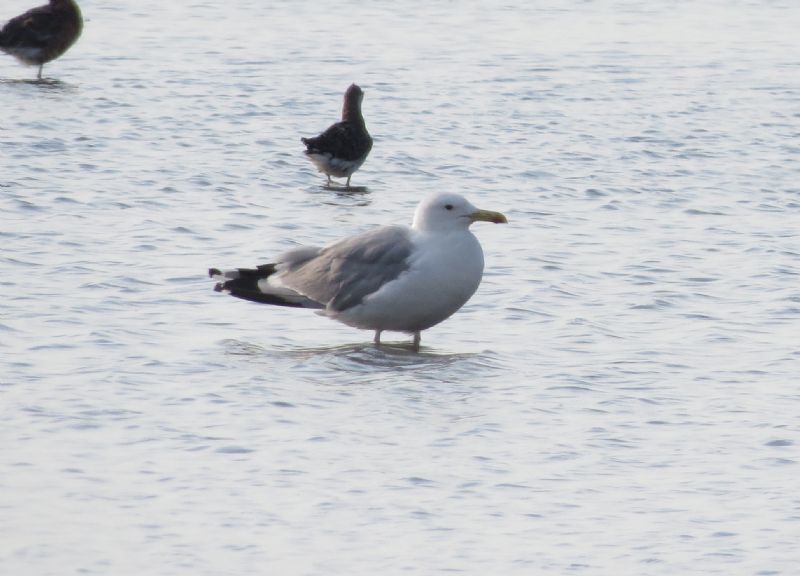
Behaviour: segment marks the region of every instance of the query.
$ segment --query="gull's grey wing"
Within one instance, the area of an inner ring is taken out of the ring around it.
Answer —
[[[301,250],[291,252],[281,259],[280,265],[285,266],[280,275],[281,282],[286,286],[338,312],[345,310],[362,302],[364,298],[399,276],[410,267],[409,259],[413,246],[408,229],[400,226],[387,226],[342,240],[323,249],[315,255]]]
[[[310,260],[318,256],[323,250],[322,248],[311,246],[300,246],[289,251],[283,254],[278,258],[277,263],[281,265],[286,270],[295,270]]]

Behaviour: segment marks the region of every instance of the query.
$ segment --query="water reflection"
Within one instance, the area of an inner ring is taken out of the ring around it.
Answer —
[[[50,78],[0,78],[0,85],[15,86],[33,86],[45,90],[66,92],[76,90],[77,86],[58,79]]]
[[[267,348],[245,341],[230,339],[221,343],[229,355],[247,357],[247,362],[262,362],[272,365],[290,365],[307,373],[325,378],[337,374],[354,374],[371,375],[388,373],[397,374],[413,372],[416,377],[425,377],[425,373],[442,380],[456,380],[490,374],[501,369],[502,364],[494,352],[447,353],[423,346],[419,352],[414,351],[410,342],[382,344],[378,345],[371,342],[328,346],[299,348],[289,343]]]
[[[333,191],[339,194],[347,196],[351,195],[368,193],[369,189],[365,186],[346,186],[334,184],[328,184],[326,183],[320,186],[323,190]]]
[[[322,203],[327,205],[353,207],[362,207],[369,206],[372,202],[370,189],[365,186],[351,186],[349,189],[341,186],[329,186],[323,183],[323,185],[308,187],[307,192],[312,195],[323,197]]]

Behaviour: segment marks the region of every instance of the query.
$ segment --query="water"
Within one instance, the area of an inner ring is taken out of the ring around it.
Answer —
[[[220,574],[796,574],[800,505],[797,495],[800,340],[800,179],[800,53],[796,39],[800,10],[789,1],[451,3],[171,2],[103,3],[84,0],[85,36],[61,59],[44,67],[48,82],[30,83],[36,72],[0,58],[0,226],[3,299],[0,303],[0,439],[0,565],[3,574],[215,575]],[[297,310],[260,307],[212,292],[207,267],[256,264],[298,243],[321,243],[380,224],[407,223],[420,196],[432,190],[460,191],[478,206],[507,213],[509,226],[475,225],[488,261],[484,282],[466,308],[423,335],[421,354],[412,353],[403,335],[385,334],[391,346],[375,349],[370,335]],[[302,156],[299,136],[314,135],[337,117],[345,87],[355,80],[366,90],[364,113],[376,146],[354,181],[365,193],[337,195]],[[30,3],[6,0],[2,18],[22,12]]]

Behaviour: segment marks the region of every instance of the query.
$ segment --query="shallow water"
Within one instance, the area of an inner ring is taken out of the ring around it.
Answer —
[[[794,574],[799,560],[800,502],[796,496],[800,399],[800,235],[800,53],[795,38],[800,12],[792,2],[548,2],[511,4],[258,2],[105,4],[85,0],[85,35],[65,56],[45,67],[45,83],[7,57],[0,58],[0,226],[3,299],[0,303],[0,439],[0,565],[4,574],[595,574]],[[509,226],[474,225],[486,253],[485,282],[460,313],[423,334],[421,354],[412,353],[406,335],[383,334],[389,345],[375,348],[371,336],[300,310],[261,307],[212,292],[207,267],[257,264],[298,243],[320,244],[380,223],[408,223],[419,197],[433,190],[460,191],[478,206],[507,213]],[[353,182],[361,193],[332,192],[301,153],[300,136],[314,135],[338,117],[344,88],[355,80],[365,89],[364,113],[376,146]],[[0,19],[22,12],[29,2],[6,1]]]

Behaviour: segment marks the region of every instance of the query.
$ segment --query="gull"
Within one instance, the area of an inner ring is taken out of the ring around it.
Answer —
[[[81,11],[74,0],[50,0],[48,4],[34,8],[8,21],[0,32],[0,50],[12,55],[25,64],[39,66],[37,79],[42,79],[43,64],[60,57],[72,46],[81,34],[83,25]]]
[[[395,225],[380,227],[337,241],[325,247],[300,247],[287,252],[271,263],[251,268],[241,268],[225,271],[209,268],[209,277],[221,279],[213,289],[250,301],[281,306],[316,309],[318,313],[353,327],[375,331],[374,342],[380,344],[382,331],[397,331],[413,335],[413,350],[419,351],[422,331],[447,319],[467,302],[479,286],[484,266],[482,246],[468,228],[475,221],[506,223],[506,218],[502,213],[478,209],[462,196],[451,193],[436,193],[422,200],[416,208],[411,227]]]
[[[373,141],[366,128],[361,109],[364,93],[358,85],[352,83],[345,92],[341,121],[332,125],[319,135],[315,137],[300,139],[307,147],[305,153],[318,169],[327,175],[327,186],[331,187],[331,176],[339,178],[348,178],[345,187],[349,189],[351,176],[363,164],[372,148]]]

